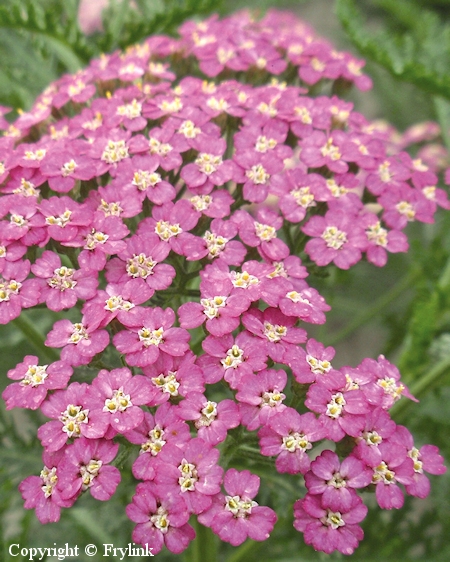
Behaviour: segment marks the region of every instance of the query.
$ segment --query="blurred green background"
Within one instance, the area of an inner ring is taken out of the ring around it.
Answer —
[[[422,120],[438,120],[444,131],[442,143],[447,143],[449,134],[450,65],[445,64],[450,56],[450,0],[363,0],[243,1],[135,0],[131,8],[127,0],[112,2],[104,13],[103,30],[87,36],[77,27],[78,5],[77,0],[1,0],[0,9],[0,105],[28,109],[36,96],[53,80],[86,64],[90,57],[136,42],[151,33],[172,33],[186,17],[203,16],[218,10],[223,15],[246,7],[263,13],[268,8],[289,9],[313,25],[319,34],[331,40],[339,48],[369,58],[365,71],[375,80],[371,92],[350,94],[357,110],[372,119],[385,119],[401,131]],[[450,458],[450,258],[450,213],[439,212],[433,225],[410,225],[407,231],[412,250],[406,255],[390,255],[388,264],[383,270],[362,262],[349,271],[333,270],[328,278],[309,278],[333,307],[326,324],[308,333],[338,351],[333,365],[356,365],[365,357],[376,357],[381,353],[400,367],[405,381],[420,400],[419,405],[400,401],[393,418],[413,431],[418,447],[429,442],[438,445],[448,465]],[[0,404],[0,552],[9,561],[8,546],[15,542],[27,547],[68,544],[83,546],[89,543],[127,546],[133,525],[124,515],[124,506],[130,502],[135,484],[131,476],[123,480],[111,502],[102,503],[83,496],[71,510],[64,510],[60,523],[41,526],[32,511],[25,511],[16,485],[29,474],[38,474],[41,469],[41,448],[34,432],[43,419],[36,413],[17,411],[6,412]],[[366,537],[352,558],[356,561],[414,561],[448,562],[450,558],[450,475],[432,478],[432,491],[426,501],[408,497],[402,510],[381,511],[372,497],[365,497],[371,511],[363,524]],[[292,503],[303,493],[295,477],[285,477],[282,486],[265,465],[256,463],[249,468],[263,477],[260,502],[272,505],[280,518],[270,539],[263,544],[248,541],[238,549],[223,545],[219,560],[231,562],[248,559],[280,562],[338,560],[344,556],[315,553],[292,527]],[[6,373],[27,354],[36,353],[18,321],[0,328],[1,354],[0,391],[7,385]],[[42,334],[46,334],[55,319],[35,310],[22,315]],[[181,558],[165,551],[158,555],[159,560],[176,560]],[[191,561],[198,560],[192,548],[186,555]],[[122,472],[130,474],[129,461]]]

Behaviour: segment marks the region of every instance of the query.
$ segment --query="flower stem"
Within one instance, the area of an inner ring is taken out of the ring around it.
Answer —
[[[260,546],[259,542],[249,539],[245,542],[238,548],[235,551],[232,555],[228,557],[228,562],[239,562],[249,557],[249,553],[256,547]]]
[[[196,536],[185,553],[185,557],[184,558],[186,562],[197,562],[214,561],[218,560],[218,543],[217,538],[211,530],[211,529],[200,524],[195,517],[192,523],[196,533]]]
[[[327,339],[327,345],[335,345],[346,338],[360,327],[364,325],[392,302],[396,300],[401,294],[417,280],[420,275],[420,269],[415,269],[403,278],[393,287],[388,291],[385,292],[372,306],[366,309],[343,329],[333,336]]]
[[[45,340],[40,332],[36,329],[34,325],[25,314],[22,314],[12,322],[24,335],[28,341],[36,350],[39,354],[52,361],[57,361],[59,358],[59,354],[51,348],[48,348],[45,344]]]

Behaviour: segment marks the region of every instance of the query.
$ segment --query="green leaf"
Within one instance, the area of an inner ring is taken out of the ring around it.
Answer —
[[[421,89],[450,99],[450,75],[448,71],[450,64],[450,23],[444,23],[433,11],[422,8],[412,0],[378,0],[375,5],[381,7],[386,13],[386,17],[379,31],[373,31],[365,20],[363,12],[355,0],[336,0],[336,9],[337,15],[350,39],[364,56],[373,60],[384,67],[397,78],[414,84]]]

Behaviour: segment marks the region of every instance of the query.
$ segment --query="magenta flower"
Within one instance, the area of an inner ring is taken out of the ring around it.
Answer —
[[[87,181],[97,176],[98,168],[96,162],[86,154],[80,153],[80,147],[67,142],[47,153],[42,162],[40,169],[42,173],[48,180],[49,185],[52,190],[59,193],[67,193],[73,189],[77,180]]]
[[[207,194],[211,192],[215,186],[221,186],[232,179],[235,170],[233,162],[222,158],[226,149],[226,143],[224,139],[220,138],[213,138],[204,136],[193,141],[194,148],[199,152],[194,162],[186,164],[182,169],[181,176],[192,193]]]
[[[89,439],[97,439],[105,436],[109,425],[117,433],[123,433],[134,429],[143,421],[144,413],[140,407],[149,401],[151,389],[150,382],[147,378],[141,375],[133,375],[127,367],[108,371],[104,369],[100,370],[96,378],[94,378],[87,394],[85,403],[91,415],[101,422],[87,427],[84,433]]]
[[[148,403],[149,406],[156,406],[179,396],[183,397],[187,396],[192,392],[204,392],[205,389],[203,371],[196,363],[196,357],[191,351],[187,351],[183,356],[173,356],[165,353],[161,353],[155,362],[142,368],[145,375],[149,378],[152,383],[152,388],[151,397]]]
[[[116,457],[119,445],[104,439],[88,439],[82,437],[66,448],[64,457],[58,466],[58,481],[57,486],[63,499],[75,499],[82,493],[88,490],[95,499],[103,501],[109,500],[114,493],[121,479],[120,472],[116,467],[107,465]]]
[[[195,538],[195,530],[188,524],[189,513],[183,500],[180,496],[166,487],[157,486],[151,482],[145,482],[138,485],[131,504],[127,505],[126,510],[127,515],[133,522],[137,523],[133,531],[132,538],[135,543],[150,546],[152,554],[158,554],[164,545],[172,552],[178,554],[187,548],[189,542]]]
[[[18,364],[14,369],[9,370],[7,374],[8,378],[19,381],[10,385],[3,391],[2,396],[6,403],[6,408],[10,409],[15,407],[26,408],[34,410],[38,409],[46,397],[49,390],[64,389],[72,376],[73,370],[70,366],[61,361],[57,361],[48,365],[39,365],[39,359],[35,356],[28,355],[24,357],[23,362]]]
[[[206,383],[211,384],[217,382],[223,378],[230,386],[231,388],[236,389],[242,377],[260,371],[266,367],[266,355],[265,351],[257,340],[244,331],[239,333],[235,339],[231,334],[221,337],[207,336],[202,343],[202,347],[206,354],[199,357],[198,364],[203,370]]]
[[[261,454],[265,456],[276,456],[276,468],[278,472],[294,474],[300,473],[304,474],[310,469],[310,459],[307,453],[313,447],[312,443],[323,439],[326,434],[324,427],[311,412],[300,415],[294,408],[287,407],[269,419],[268,423],[261,428],[258,433]]]
[[[11,262],[4,260],[2,266],[0,280],[0,324],[6,324],[20,316],[22,308],[29,308],[34,306],[39,302],[40,294],[39,283],[33,279],[27,279],[30,269],[30,262],[27,260],[20,260]]]
[[[202,238],[195,236],[187,238],[183,246],[183,252],[188,261],[196,261],[202,258],[207,257],[211,260],[215,258],[222,260],[228,265],[232,265],[239,266],[244,260],[247,251],[244,245],[237,240],[233,240],[236,236],[238,232],[236,224],[231,221],[224,221],[220,219],[215,219],[211,222],[210,229],[206,231]]]
[[[383,193],[378,199],[384,210],[382,217],[386,224],[393,229],[398,230],[402,230],[409,222],[418,221],[428,223],[434,223],[433,212],[435,206],[433,202],[425,196],[423,192],[419,190],[410,188],[407,184],[402,184]]]
[[[368,242],[366,253],[368,261],[379,267],[386,265],[387,261],[387,251],[395,253],[398,252],[406,252],[409,247],[406,235],[402,232],[398,230],[388,230],[382,227],[378,217],[372,213],[366,213],[360,217],[360,223],[364,226]]]
[[[292,281],[292,286],[279,301],[279,307],[283,314],[292,317],[297,317],[306,322],[317,324],[321,324],[325,323],[326,319],[324,312],[328,312],[331,308],[326,302],[316,289],[309,287],[307,283],[302,279]]]
[[[130,280],[122,284],[108,284],[104,291],[100,290],[96,292],[96,296],[83,305],[82,312],[87,324],[97,324],[99,328],[103,328],[116,318],[123,325],[133,324],[135,314],[138,314],[139,309],[137,305],[144,303],[152,296],[153,292],[143,279],[136,279],[134,282]]]
[[[327,166],[332,171],[339,174],[349,171],[347,161],[351,161],[351,144],[345,132],[338,130],[334,130],[329,136],[317,130],[300,142],[301,149],[300,158],[309,168],[319,168],[323,166]]]
[[[280,363],[284,362],[284,356],[289,349],[297,349],[297,344],[302,343],[306,340],[306,332],[302,329],[295,327],[296,319],[286,316],[276,308],[268,308],[262,311],[256,308],[252,308],[242,316],[242,323],[247,330],[261,340],[261,353],[265,352],[266,357],[268,356],[276,362]]]
[[[19,490],[25,502],[24,509],[35,509],[37,517],[42,524],[59,521],[60,517],[60,512],[62,507],[71,507],[76,499],[74,498],[64,499],[58,487],[59,474],[58,471],[58,466],[64,454],[64,450],[50,453],[44,451],[43,456],[44,466],[39,476],[29,476],[19,484]]]
[[[310,469],[305,475],[305,483],[309,493],[313,495],[321,494],[321,502],[323,507],[327,507],[336,512],[346,512],[351,509],[356,495],[355,488],[366,488],[372,481],[372,471],[365,466],[363,462],[351,455],[345,458],[341,463],[338,456],[330,450],[324,450],[311,464]]]
[[[243,242],[250,247],[260,247],[265,256],[274,261],[279,261],[285,259],[289,254],[289,248],[282,240],[277,237],[277,231],[283,224],[282,218],[272,211],[262,207],[257,214],[257,220],[253,219],[251,215],[247,212],[242,210],[235,212],[231,219],[239,226],[239,234]]]
[[[125,354],[127,363],[131,366],[139,366],[144,367],[150,365],[156,361],[161,353],[171,355],[176,357],[183,356],[188,349],[190,336],[188,332],[182,328],[172,327],[175,320],[175,313],[171,308],[164,309],[157,308],[139,308],[129,321],[128,329],[118,332],[113,338],[114,345],[119,352]]]
[[[32,273],[40,280],[39,284],[40,288],[40,303],[45,302],[50,310],[57,311],[74,307],[78,299],[87,300],[92,299],[97,293],[98,280],[97,271],[82,270],[74,270],[73,268],[62,266],[60,257],[52,251],[46,251],[36,261],[31,267]]]
[[[259,427],[268,423],[270,419],[278,413],[283,411],[286,407],[283,402],[286,397],[283,391],[287,383],[287,376],[285,371],[281,370],[276,371],[271,369],[267,369],[259,372],[257,375],[251,375],[243,376],[238,386],[238,391],[235,398],[240,402],[241,419],[241,423],[251,431]]]
[[[48,417],[54,420],[46,423],[38,429],[38,436],[44,448],[49,452],[54,452],[63,448],[69,438],[78,438],[87,434],[88,423],[99,429],[106,431],[108,424],[99,414],[91,416],[86,404],[88,386],[87,383],[81,383],[73,382],[64,390],[58,390],[51,395],[42,403],[41,408],[42,413]]]
[[[290,222],[297,223],[303,220],[311,207],[317,206],[317,202],[325,200],[327,192],[325,179],[321,176],[313,173],[309,174],[305,173],[302,168],[296,168],[291,170],[287,170],[284,174],[275,175],[272,181],[271,193],[280,197],[279,201],[280,209],[286,219]]]
[[[397,426],[396,431],[393,437],[393,441],[397,441],[406,447],[408,451],[408,456],[413,460],[414,466],[414,470],[413,483],[405,485],[406,492],[410,495],[421,498],[427,497],[430,491],[430,482],[424,472],[436,475],[444,474],[447,470],[443,462],[443,458],[439,453],[439,449],[433,445],[425,445],[418,449],[414,444],[413,437],[406,427],[402,426]]]
[[[152,232],[156,233],[163,242],[166,242],[173,251],[178,254],[183,255],[183,244],[189,237],[189,231],[195,227],[199,218],[199,213],[195,212],[191,205],[188,201],[183,199],[174,203],[169,202],[161,206],[154,206],[152,213],[152,218],[144,219],[139,225],[137,232],[138,235]]]
[[[99,271],[105,268],[107,257],[125,250],[125,243],[122,239],[129,233],[128,229],[119,217],[113,216],[106,216],[102,213],[97,213],[91,225],[91,226],[80,229],[76,237],[69,241],[64,242],[64,246],[83,248],[78,257],[78,262],[81,268]]]
[[[42,243],[45,239],[45,226],[42,217],[38,212],[37,197],[38,193],[31,195],[13,194],[7,195],[0,199],[0,218],[5,219],[0,222],[2,229],[2,239],[11,240],[20,240],[27,246]]]
[[[345,434],[355,437],[359,436],[365,424],[365,416],[370,410],[370,406],[361,390],[354,390],[346,391],[337,384],[333,387],[330,383],[329,388],[319,382],[311,385],[308,390],[305,405],[311,410],[320,414],[319,418],[326,430],[326,438],[337,442],[344,438]]]
[[[124,187],[122,183],[116,183],[112,182],[105,187],[100,186],[95,190],[91,190],[85,202],[96,214],[101,213],[106,217],[113,216],[124,218],[129,218],[138,215],[142,210],[142,202],[140,198],[136,197],[134,188],[131,186]]]
[[[136,280],[129,287],[137,287],[141,285],[140,279],[144,280],[153,291],[158,290],[164,290],[170,286],[175,275],[175,269],[170,265],[164,262],[170,252],[170,247],[165,243],[155,233],[146,233],[148,234],[135,235],[125,240],[127,248],[122,251],[118,252],[118,257],[113,258],[107,263],[106,270],[106,274],[107,280],[111,283],[124,283],[128,281]]]
[[[266,200],[270,190],[272,176],[282,170],[284,163],[271,152],[253,152],[253,150],[247,150],[241,153],[237,152],[234,156],[234,160],[239,167],[239,171],[236,175],[236,181],[243,184],[243,195],[246,200],[255,203],[260,203]]]
[[[89,363],[97,353],[102,352],[108,345],[111,340],[107,331],[97,329],[97,324],[87,324],[83,317],[82,322],[73,323],[68,320],[60,320],[55,323],[52,330],[47,335],[45,345],[49,347],[63,348],[61,352],[61,359],[67,363],[74,366],[85,365]]]
[[[362,373],[366,373],[374,379],[376,385],[384,391],[379,394],[372,394],[372,404],[374,398],[379,400],[374,404],[387,410],[403,396],[404,396],[414,401],[418,401],[409,391],[407,387],[400,380],[400,373],[397,367],[391,363],[381,354],[377,361],[369,358],[364,359],[358,368]]]
[[[414,460],[408,454],[406,447],[402,446],[394,441],[390,440],[379,445],[380,452],[383,460],[373,469],[372,482],[375,486],[376,498],[380,507],[384,509],[399,509],[403,506],[404,498],[402,491],[399,486],[399,482],[405,486],[414,485],[414,478],[415,474],[414,465]]]
[[[322,506],[320,497],[307,494],[303,499],[298,500],[294,505],[294,528],[304,534],[305,543],[313,546],[315,550],[321,551],[330,554],[336,550],[347,555],[352,554],[365,534],[358,524],[365,518],[368,509],[356,494],[352,497],[351,507],[345,511],[334,511],[328,507]]]
[[[355,221],[351,214],[344,213],[343,210],[327,211],[325,217],[317,216],[312,217],[302,229],[304,233],[313,238],[306,243],[305,251],[310,257],[314,261],[321,266],[327,265],[332,262],[341,269],[348,269],[361,259],[361,251],[365,250],[367,245],[367,238],[362,228]]]
[[[181,448],[165,446],[158,456],[155,479],[156,484],[166,486],[180,494],[189,512],[198,514],[209,508],[212,502],[212,496],[220,492],[220,486],[222,481],[223,469],[217,464],[219,456],[219,450],[214,448],[211,444],[204,441],[200,438],[193,438]]]
[[[77,236],[80,228],[89,226],[93,219],[93,214],[87,205],[78,203],[67,196],[61,197],[51,197],[40,202],[40,211],[45,218],[45,222],[48,234],[52,239],[59,241],[63,244],[72,240]]]
[[[376,195],[382,195],[395,188],[406,186],[406,181],[410,178],[411,174],[410,170],[401,162],[396,157],[391,157],[385,159],[378,164],[376,172],[369,174],[366,180],[366,184],[370,192]]]
[[[155,476],[155,461],[162,449],[167,444],[174,445],[181,448],[191,439],[189,427],[185,421],[179,418],[176,412],[176,408],[168,403],[165,403],[158,408],[154,416],[147,412],[144,412],[144,418],[140,425],[133,429],[124,433],[124,437],[132,443],[140,445],[139,455],[133,463],[133,475],[137,478],[143,480],[152,480]]]
[[[379,445],[387,440],[393,435],[397,427],[395,423],[386,411],[379,407],[366,414],[366,420],[364,429],[359,437],[356,437],[357,445],[354,451],[356,456],[364,461],[369,466],[374,467],[380,464],[382,460],[382,453]]]
[[[230,213],[230,207],[234,200],[227,190],[219,190],[215,189],[213,193],[204,195],[193,195],[189,200],[195,210],[209,217],[221,219],[229,215]]]
[[[218,403],[207,399],[204,395],[196,392],[191,392],[178,406],[177,412],[181,419],[193,421],[199,437],[209,444],[213,446],[224,441],[227,436],[227,430],[238,426],[240,422],[240,417],[238,405],[232,400],[227,399],[223,400]]]
[[[124,186],[130,193],[130,200],[139,202],[139,206],[141,207],[146,198],[153,203],[157,205],[161,205],[174,199],[176,192],[174,187],[157,171],[159,167],[159,158],[155,155],[137,155],[132,158],[123,161],[118,168],[116,176],[111,184],[120,190]],[[138,137],[132,137],[131,142]]]
[[[172,170],[179,167],[182,163],[182,158],[180,153],[181,143],[176,137],[173,129],[166,126],[160,129],[156,128],[150,130],[147,138],[142,135],[133,136],[129,142],[129,148],[131,153],[146,153],[155,156],[160,167],[166,171]]]
[[[225,279],[220,284],[209,281],[203,281],[201,287],[201,296],[200,303],[188,302],[180,306],[178,313],[181,327],[189,329],[198,327],[206,321],[206,328],[213,336],[220,337],[230,333],[237,328],[240,322],[240,317],[243,312],[248,309],[250,302],[246,295],[230,294],[233,286],[230,280]]]
[[[260,478],[246,470],[240,472],[235,469],[229,469],[224,476],[224,485],[227,495],[219,494],[213,498],[213,504],[209,509],[199,515],[198,519],[200,523],[211,528],[222,540],[236,546],[242,544],[248,537],[257,541],[263,541],[267,539],[272,531],[277,518],[276,513],[268,507],[259,505],[253,498],[257,495],[260,484]]]

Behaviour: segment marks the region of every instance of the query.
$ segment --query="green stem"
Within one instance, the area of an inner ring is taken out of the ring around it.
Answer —
[[[199,562],[214,561],[218,560],[218,541],[216,535],[214,535],[210,528],[204,526],[199,523],[196,518],[192,523],[196,533],[196,536],[189,546],[185,553],[184,560],[187,562]]]
[[[232,555],[228,557],[228,562],[240,562],[241,560],[248,559],[250,551],[254,550],[256,546],[257,547],[262,545],[259,542],[249,539],[244,543],[240,547],[236,549]]]
[[[365,324],[374,317],[382,310],[386,308],[390,303],[394,301],[409,287],[420,277],[420,270],[416,269],[401,279],[399,283],[398,283],[388,291],[387,291],[370,307],[366,309],[343,329],[327,340],[327,345],[333,345],[346,338],[360,327]]]
[[[39,354],[44,356],[51,361],[57,361],[59,358],[59,354],[51,348],[48,348],[45,344],[45,340],[40,332],[36,329],[34,324],[22,313],[19,317],[13,320],[13,324],[24,334],[27,339]]]
[[[409,389],[412,395],[417,398],[433,387],[440,378],[450,373],[450,356],[437,363],[430,371],[413,383]],[[405,410],[411,406],[412,402],[413,401],[403,398],[399,402],[395,403],[390,410],[391,415],[397,417],[402,416]]]
[[[433,99],[434,105],[435,110],[440,127],[443,140],[447,150],[450,150],[450,134],[449,130],[450,120],[450,105],[448,101],[440,97],[435,96]]]

